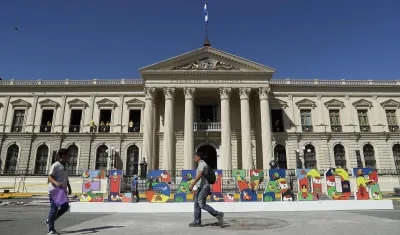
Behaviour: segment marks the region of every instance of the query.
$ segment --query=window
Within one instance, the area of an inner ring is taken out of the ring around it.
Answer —
[[[360,130],[363,132],[370,132],[369,122],[368,119],[368,111],[366,110],[357,110],[359,123],[360,127]]]
[[[273,109],[272,111],[271,109],[272,125],[273,132],[284,132],[283,117],[283,110],[281,109]]]
[[[70,145],[67,149],[69,153],[68,166],[68,170],[70,175],[74,175],[77,174],[77,170],[78,156],[78,147],[74,144],[72,145]]]
[[[110,132],[111,122],[112,110],[108,109],[102,109],[100,110],[99,125],[99,132]]]
[[[19,153],[19,149],[18,145],[14,144],[10,146],[9,146],[7,150],[5,163],[4,172],[2,173],[7,174],[16,174],[16,170],[18,159]]]
[[[345,150],[343,145],[339,144],[338,144],[334,146],[334,153],[335,165],[338,167],[342,167],[346,169],[347,167],[346,163]]]
[[[136,145],[132,145],[128,148],[127,153],[126,175],[136,175],[138,174],[139,158],[139,149]]]
[[[374,149],[372,145],[370,144],[365,144],[363,147],[363,151],[365,163],[365,168],[369,168],[376,169],[376,162],[374,153]]]
[[[51,132],[53,119],[54,110],[43,110],[42,115],[41,125],[40,128],[40,132]]]
[[[82,109],[74,109],[70,111],[72,112],[71,113],[70,120],[69,132],[80,132],[81,121],[82,117]]]
[[[329,110],[329,115],[330,119],[331,127],[332,132],[341,132],[342,130],[340,122],[340,115],[339,110]]]
[[[392,149],[394,158],[395,166],[395,168],[399,171],[400,171],[400,144],[395,144]],[[400,172],[398,172],[396,173],[400,173]]]
[[[391,126],[397,125],[396,115],[396,111],[394,110],[386,110],[386,114],[388,125]]]
[[[25,116],[25,110],[15,110],[14,113],[13,121],[12,125],[11,132],[21,132],[24,124]]]
[[[287,169],[287,163],[285,147],[284,146],[279,144],[280,145],[276,145],[274,149],[274,157],[277,162],[278,163],[276,163],[279,169]]]
[[[307,169],[316,169],[316,156],[315,147],[311,144],[309,144],[305,146],[304,153],[303,152],[304,160],[304,167]]]
[[[95,169],[98,170],[107,170],[108,162],[108,151],[107,153],[108,148],[106,145],[102,145],[97,148],[96,156],[96,160]]]
[[[131,109],[129,112],[129,123],[128,132],[140,132],[141,110]]]
[[[48,146],[43,144],[44,145],[39,146],[37,150],[35,162],[34,173],[36,175],[46,175],[46,171],[48,159],[49,150]]]
[[[306,132],[308,132],[312,131],[312,125],[311,114],[311,110],[300,110],[301,120],[302,130]]]

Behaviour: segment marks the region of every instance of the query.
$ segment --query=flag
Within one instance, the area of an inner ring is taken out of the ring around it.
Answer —
[[[207,5],[205,2],[204,8],[205,22],[206,23],[208,23],[208,14]]]

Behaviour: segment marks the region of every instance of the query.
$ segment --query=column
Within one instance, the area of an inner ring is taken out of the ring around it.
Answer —
[[[230,114],[230,102],[231,88],[220,88],[219,90],[221,102],[221,145],[220,158],[221,162],[220,166],[221,166],[223,170],[228,170],[232,169],[231,143],[231,137]]]
[[[242,149],[242,169],[252,169],[253,167],[252,147],[251,136],[250,112],[249,97],[250,99],[251,88],[240,88],[239,91],[240,98],[241,114],[241,127]]]
[[[123,122],[122,124],[123,119],[124,101],[124,95],[120,95],[119,98],[119,107],[118,120],[117,119],[118,123],[116,124],[120,126],[119,131],[121,133],[123,133]]]
[[[29,121],[28,125],[31,125],[30,131],[29,130],[28,128],[28,131],[31,132],[34,132],[35,128],[35,122],[37,106],[38,100],[38,96],[34,96],[33,100],[32,109],[32,113],[30,117],[30,121]]]
[[[270,88],[264,87],[260,88],[259,89],[260,106],[261,124],[261,133],[262,143],[263,165],[263,169],[269,169],[269,163],[272,159],[272,148],[271,125],[270,113],[269,100],[269,96]]]
[[[6,96],[5,98],[4,107],[3,107],[4,109],[1,121],[1,125],[3,125],[2,128],[2,129],[3,134],[6,130],[6,124],[8,112],[10,101],[9,103],[10,99],[10,96]]]
[[[163,154],[163,170],[173,170],[174,163],[173,162],[173,156],[174,134],[173,124],[174,120],[173,118],[174,102],[175,88],[169,87],[171,88],[164,88],[163,90],[165,98],[164,124],[164,131]]]
[[[146,87],[144,90],[145,98],[144,121],[143,130],[143,147],[142,151],[143,151],[142,157],[146,159],[148,166],[149,170],[155,169],[154,168],[154,163],[155,159],[154,158],[152,144],[153,146],[153,133],[152,131],[154,110],[153,108],[154,106],[155,88],[150,88]]]
[[[194,121],[193,119],[194,115],[194,102],[195,88],[183,88],[185,99],[184,133],[184,169],[193,169],[194,165],[193,157],[194,151],[194,127],[193,129]]]
[[[60,110],[60,114],[57,120],[56,119],[56,123],[58,123],[58,125],[56,126],[60,127],[59,129],[62,134],[64,127],[63,129],[64,121],[65,111],[66,101],[67,97],[64,95],[63,97],[62,95],[62,100]]]

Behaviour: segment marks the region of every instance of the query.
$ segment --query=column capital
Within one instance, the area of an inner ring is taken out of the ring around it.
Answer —
[[[228,100],[230,99],[231,91],[232,89],[228,87],[223,87],[225,88],[219,88],[219,92],[221,100],[224,99],[228,99]]]
[[[145,87],[144,89],[144,93],[146,97],[146,99],[154,99],[155,95],[155,93],[156,89],[152,87]]]
[[[163,87],[163,91],[165,98],[166,99],[174,99],[175,93],[175,88],[173,87],[165,87],[164,89]]]
[[[266,99],[267,100],[268,100],[270,92],[270,88],[268,87],[263,87],[259,88],[259,96],[260,100]]]
[[[185,98],[186,99],[193,99],[196,91],[196,89],[191,87],[185,87],[183,90]]]
[[[239,88],[239,93],[241,101],[243,99],[249,99],[250,97],[251,92],[251,88]]]

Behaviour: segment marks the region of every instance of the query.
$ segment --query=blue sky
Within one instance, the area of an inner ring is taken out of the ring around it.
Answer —
[[[204,34],[203,0],[71,0],[67,1],[43,0],[1,0],[0,5],[0,76],[4,79],[93,79],[140,78],[139,68],[197,48],[202,46]],[[338,0],[334,1],[316,0],[208,0],[209,18],[209,35],[213,47],[220,49],[277,69],[274,78],[323,79],[400,79],[400,0]],[[13,31],[16,26],[19,30]]]

